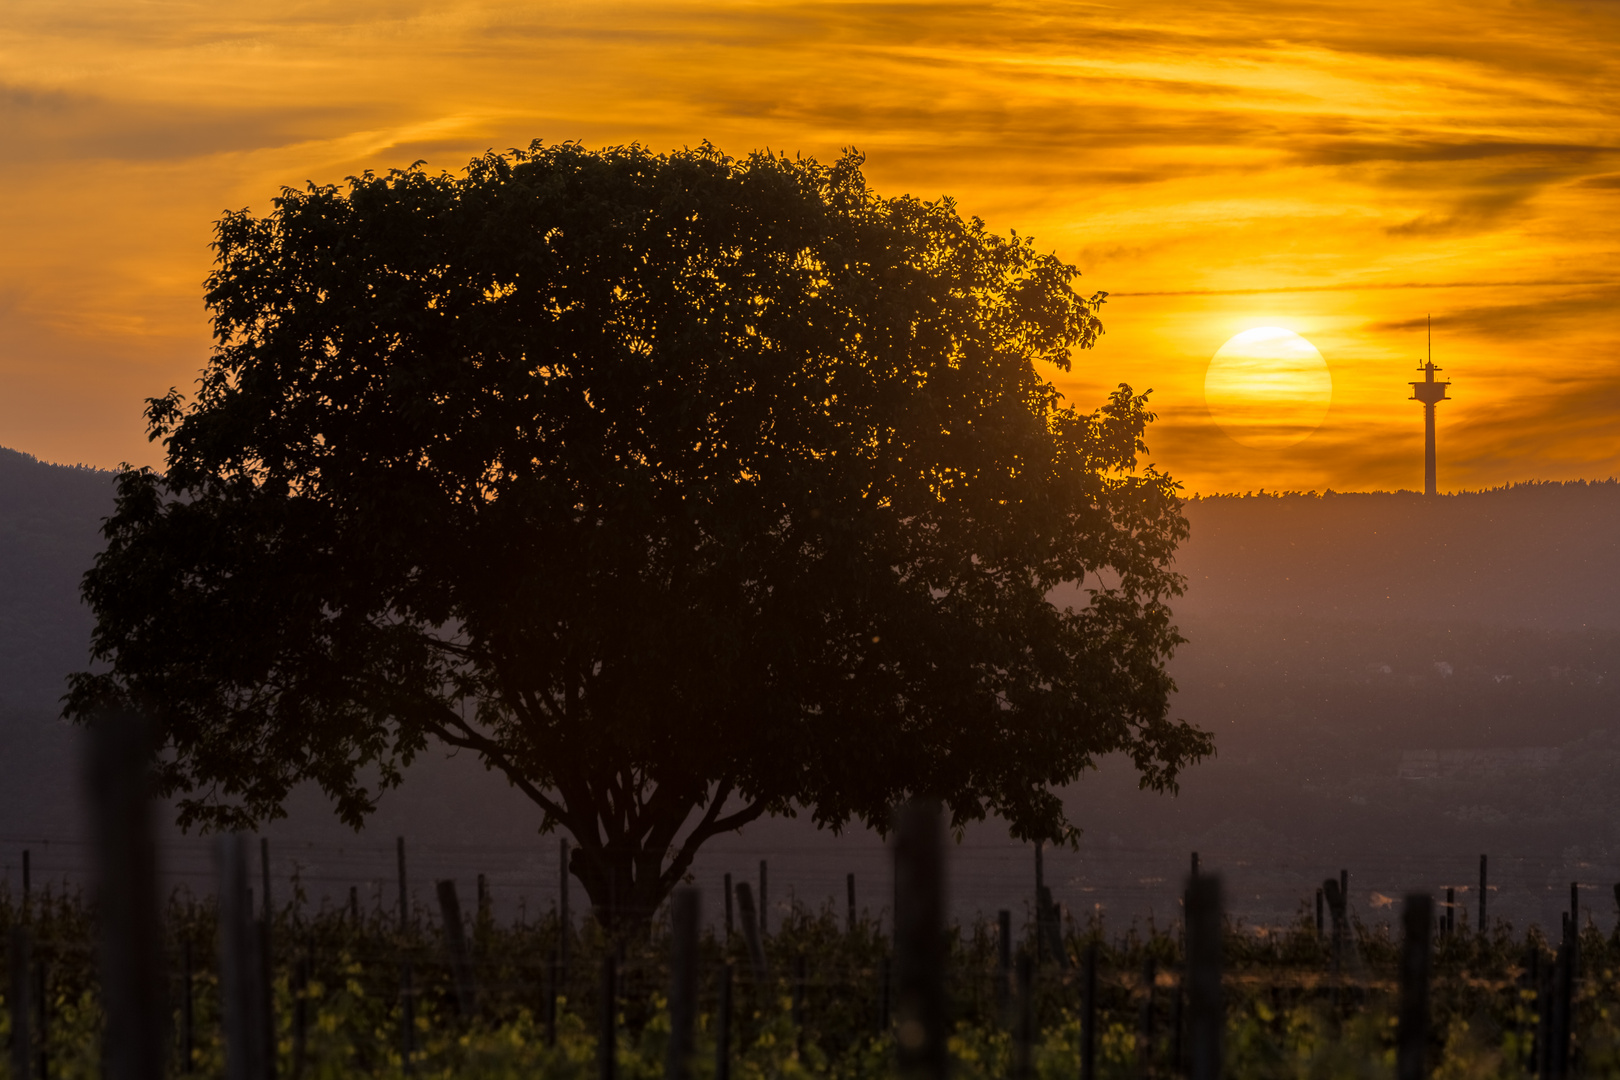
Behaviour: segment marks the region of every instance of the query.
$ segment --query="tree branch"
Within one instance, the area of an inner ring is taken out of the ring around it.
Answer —
[[[660,781],[649,799],[642,804],[639,814],[641,820],[638,839],[647,848],[667,849],[693,806],[698,805],[706,786],[689,781],[684,784]]]
[[[669,866],[660,877],[660,886],[665,893],[680,881],[693,861],[700,846],[717,833],[740,827],[760,817],[764,812],[766,803],[762,799],[722,819],[719,814],[732,790],[732,781],[728,778],[721,781],[701,821],[687,837]]]
[[[441,740],[451,745],[475,751],[502,771],[514,785],[548,814],[560,818],[567,816],[564,808],[549,797],[531,782],[516,766],[497,743],[473,729],[465,720],[448,707],[441,704],[439,710],[448,721],[448,726],[444,721],[426,717],[426,726]],[[451,725],[464,734],[457,735],[451,730]]]

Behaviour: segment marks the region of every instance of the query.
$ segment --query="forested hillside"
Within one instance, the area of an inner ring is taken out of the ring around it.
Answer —
[[[1620,628],[1620,484],[1609,482],[1534,483],[1428,499],[1415,492],[1201,497],[1186,504],[1194,533],[1179,562],[1191,588],[1177,611],[1191,615],[1299,615],[1355,621],[1403,620],[1572,629],[1595,626]]]
[[[0,666],[0,709],[49,708],[61,694],[63,672],[82,662],[92,620],[78,600],[78,581],[99,547],[99,523],[112,510],[112,474],[92,469],[44,464],[16,451],[0,448]]]

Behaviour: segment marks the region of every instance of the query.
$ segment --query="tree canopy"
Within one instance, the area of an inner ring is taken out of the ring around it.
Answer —
[[[459,176],[413,168],[283,192],[266,216],[235,211],[219,222],[207,297],[217,342],[191,402],[175,391],[147,403],[150,435],[167,449],[164,470],[123,469],[105,550],[84,580],[101,671],[75,675],[66,710],[78,718],[114,702],[146,709],[162,731],[160,781],[186,824],[238,829],[278,815],[292,786],[313,780],[356,828],[409,761],[435,743],[472,752],[536,803],[540,828],[564,827],[577,840],[572,865],[604,921],[650,910],[682,876],[704,840],[768,813],[808,812],[821,826],[886,825],[893,806],[914,794],[942,799],[957,825],[998,813],[1020,837],[1065,840],[1076,834],[1054,790],[1118,750],[1131,755],[1144,786],[1163,789],[1212,746],[1208,735],[1169,717],[1174,549],[1187,533],[1173,481],[1141,460],[1148,400],[1123,385],[1093,414],[1071,408],[1040,371],[1095,343],[1103,297],[1077,294],[1074,268],[941,202],[875,195],[852,151],[831,165],[763,153],[733,160],[708,147],[668,154],[541,144],[482,157]],[[1075,606],[1053,602],[1054,589],[1089,584]]]

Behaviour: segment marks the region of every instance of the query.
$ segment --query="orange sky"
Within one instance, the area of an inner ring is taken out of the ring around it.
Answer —
[[[851,144],[868,154],[868,174],[882,193],[949,194],[1000,231],[1015,228],[1083,269],[1082,291],[1107,290],[1106,336],[1059,385],[1088,409],[1118,380],[1155,389],[1154,458],[1193,491],[1422,487],[1421,407],[1404,399],[1433,312],[1436,360],[1456,383],[1440,414],[1440,487],[1453,490],[1535,478],[1607,477],[1620,471],[1620,12],[1616,3],[863,4],[429,2],[259,3],[8,0],[0,40],[0,443],[57,461],[158,463],[141,430],[140,400],[192,382],[209,349],[201,293],[212,223],[226,207],[264,210],[277,187],[425,160],[455,170],[475,153],[544,139],[673,147],[708,140],[737,155],[759,146],[827,158]],[[1287,326],[1314,342],[1332,369],[1334,400],[1318,432],[1289,450],[1245,449],[1212,424],[1201,393],[1207,361],[1231,334],[1259,325]]]

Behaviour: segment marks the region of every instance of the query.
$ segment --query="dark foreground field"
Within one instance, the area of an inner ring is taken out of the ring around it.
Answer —
[[[628,1080],[664,1076],[667,1033],[668,940],[660,921],[645,944],[615,950],[616,979],[604,995],[604,941],[590,919],[569,935],[563,963],[555,910],[501,923],[467,899],[475,997],[461,1006],[437,912],[416,909],[402,928],[396,908],[309,907],[295,881],[271,928],[276,1078],[433,1076],[587,1078],[602,1076],[598,1049],[605,1008],[613,1008],[616,1076]],[[996,924],[957,925],[950,934],[950,1049],[956,1077],[1079,1077],[1085,1020],[1083,957],[1096,947],[1096,1077],[1179,1076],[1187,1053],[1181,927],[1137,926],[1125,931],[1070,919],[1061,926],[1062,959],[1048,945],[1026,991],[1003,964]],[[764,979],[758,978],[743,933],[707,932],[701,940],[697,1079],[714,1080],[721,972],[734,973],[729,1074],[739,1080],[809,1077],[865,1078],[895,1076],[891,939],[880,920],[849,918],[829,906],[818,912],[797,908],[766,937]],[[1401,942],[1355,921],[1337,963],[1331,937],[1305,912],[1292,926],[1260,933],[1228,922],[1224,947],[1225,1075],[1245,1077],[1393,1077]],[[1558,1076],[1541,1062],[1559,1043],[1559,984],[1553,950],[1539,932],[1516,934],[1503,922],[1480,936],[1463,923],[1435,940],[1428,1057],[1437,1077]],[[31,1077],[66,1080],[100,1075],[100,1013],[93,970],[91,914],[74,894],[35,895],[26,921],[13,895],[0,892],[9,974],[1,1034],[10,1038],[19,985],[30,987]],[[169,1075],[224,1076],[213,906],[176,898],[166,911]],[[1588,923],[1579,940],[1578,976],[1570,982],[1569,1075],[1620,1076],[1620,943]],[[1033,928],[1013,923],[1009,956],[1034,954]],[[19,929],[32,941],[27,973],[16,968]]]

